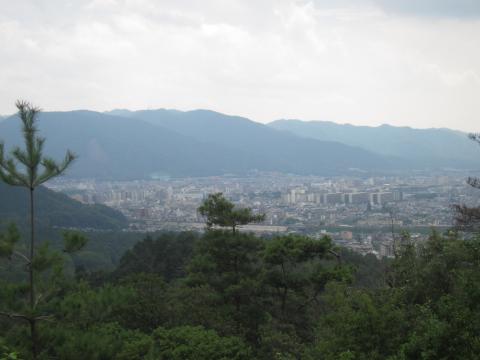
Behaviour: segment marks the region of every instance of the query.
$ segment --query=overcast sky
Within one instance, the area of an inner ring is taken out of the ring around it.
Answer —
[[[140,0],[0,0],[0,114],[13,113],[15,99],[27,99],[47,110],[89,109],[93,110],[163,108],[186,110],[204,108],[247,117],[262,123],[285,117],[367,125],[391,124],[418,127],[446,127],[480,132],[480,0]]]

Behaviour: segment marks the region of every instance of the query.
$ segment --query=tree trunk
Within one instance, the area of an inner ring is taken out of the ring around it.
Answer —
[[[32,358],[35,360],[37,359],[37,351],[38,353],[37,344],[36,321],[34,317],[35,301],[34,273],[33,265],[34,255],[35,240],[34,217],[34,188],[30,188],[30,226],[31,230],[30,239],[30,253],[29,276],[30,300],[31,317],[30,322],[32,353]]]
[[[36,325],[36,321],[33,317],[31,320],[30,318],[31,343],[32,342],[31,346],[32,354],[32,359],[35,360],[37,359],[37,355],[38,351],[37,346],[37,338]]]
[[[281,310],[282,318],[285,314],[286,304],[287,300],[288,288],[286,285],[283,289],[283,292],[281,300]]]

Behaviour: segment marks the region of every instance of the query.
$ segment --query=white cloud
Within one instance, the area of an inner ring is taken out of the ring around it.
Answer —
[[[183,109],[208,108],[264,121],[287,117],[329,120],[373,125],[384,123],[422,127],[449,127],[478,131],[480,80],[480,50],[477,43],[480,35],[480,20],[473,16],[460,17],[457,11],[446,17],[446,5],[442,7],[442,15],[425,16],[425,9],[407,8],[397,9],[391,1],[261,0],[211,0],[199,1],[177,0],[13,1],[0,0],[0,113],[11,113],[16,98],[28,99],[48,110],[130,108],[134,109],[163,107]]]

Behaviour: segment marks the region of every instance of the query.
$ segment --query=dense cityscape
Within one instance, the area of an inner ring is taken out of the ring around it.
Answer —
[[[317,238],[327,233],[338,243],[363,254],[372,253],[378,256],[393,256],[393,238],[403,230],[408,230],[414,238],[420,241],[426,238],[432,227],[445,230],[453,225],[452,204],[476,202],[479,198],[475,191],[466,184],[464,174],[447,173],[430,175],[361,177],[306,177],[273,173],[261,173],[246,177],[221,176],[215,177],[174,179],[162,178],[145,181],[106,181],[61,179],[49,184],[52,189],[64,192],[73,198],[87,204],[104,204],[119,210],[129,219],[131,231],[180,230],[203,231],[205,221],[196,209],[209,193],[221,192],[239,207],[250,207],[257,213],[266,213],[266,218],[263,223],[243,226],[243,230],[267,234],[300,232]]]

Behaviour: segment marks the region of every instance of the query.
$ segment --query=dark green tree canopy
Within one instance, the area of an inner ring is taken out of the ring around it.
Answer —
[[[234,234],[237,226],[252,223],[264,221],[265,217],[265,214],[253,214],[251,208],[236,208],[234,204],[225,198],[222,193],[209,194],[209,196],[204,201],[198,210],[206,219],[207,228],[211,228],[214,226],[231,227],[233,232]]]

